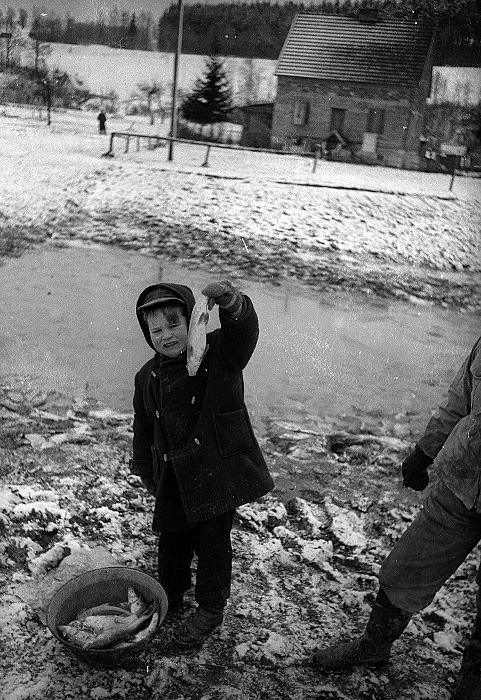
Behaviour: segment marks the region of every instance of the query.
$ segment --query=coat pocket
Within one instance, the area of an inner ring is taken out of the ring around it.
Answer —
[[[253,431],[246,409],[244,408],[238,410],[226,413],[213,414],[214,427],[217,439],[219,454],[223,457],[228,457],[254,449],[256,445],[256,440]]]

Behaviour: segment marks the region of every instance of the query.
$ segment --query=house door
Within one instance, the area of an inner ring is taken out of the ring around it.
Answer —
[[[342,134],[344,128],[344,124],[346,111],[345,109],[335,108],[331,108],[331,114],[330,131],[336,131]]]

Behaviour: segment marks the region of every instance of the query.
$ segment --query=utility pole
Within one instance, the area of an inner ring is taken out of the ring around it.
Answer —
[[[173,82],[172,99],[171,120],[170,137],[175,138],[177,134],[177,95],[178,73],[179,58],[181,53],[182,47],[183,16],[184,10],[184,0],[178,0],[179,17],[178,22],[177,45],[174,60],[174,69]],[[169,141],[169,149],[168,160],[173,161],[173,151],[174,141]]]

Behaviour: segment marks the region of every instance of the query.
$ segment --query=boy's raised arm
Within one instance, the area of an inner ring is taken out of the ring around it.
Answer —
[[[225,362],[235,370],[241,370],[245,368],[254,350],[257,343],[259,332],[258,318],[252,303],[248,297],[235,288],[229,280],[212,283],[203,288],[202,293],[209,298],[209,308],[213,308],[214,304],[219,305],[219,317],[221,324],[219,351]]]

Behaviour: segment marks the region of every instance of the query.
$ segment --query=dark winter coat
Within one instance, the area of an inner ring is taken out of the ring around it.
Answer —
[[[254,434],[244,401],[243,370],[253,353],[258,337],[258,319],[250,299],[244,295],[244,307],[240,318],[234,321],[224,310],[219,312],[221,328],[207,334],[208,350],[196,375],[189,378],[186,367],[186,352],[174,359],[157,355],[147,362],[136,375],[134,401],[134,427],[132,473],[153,479],[157,489],[153,528],[158,530],[182,528],[182,522],[194,523],[217,516],[264,495],[273,488],[274,484]],[[183,285],[152,285],[139,296],[138,307],[146,295],[158,286],[167,288],[186,302],[189,317],[194,303],[192,292]],[[139,312],[138,319],[147,342],[152,346],[147,325]]]
[[[435,459],[434,465],[440,477],[454,494],[470,509],[476,506],[481,513],[481,500],[478,496],[481,492],[481,338],[479,338],[458,372],[449,389],[447,402],[439,408],[429,422],[419,445],[424,452]]]

